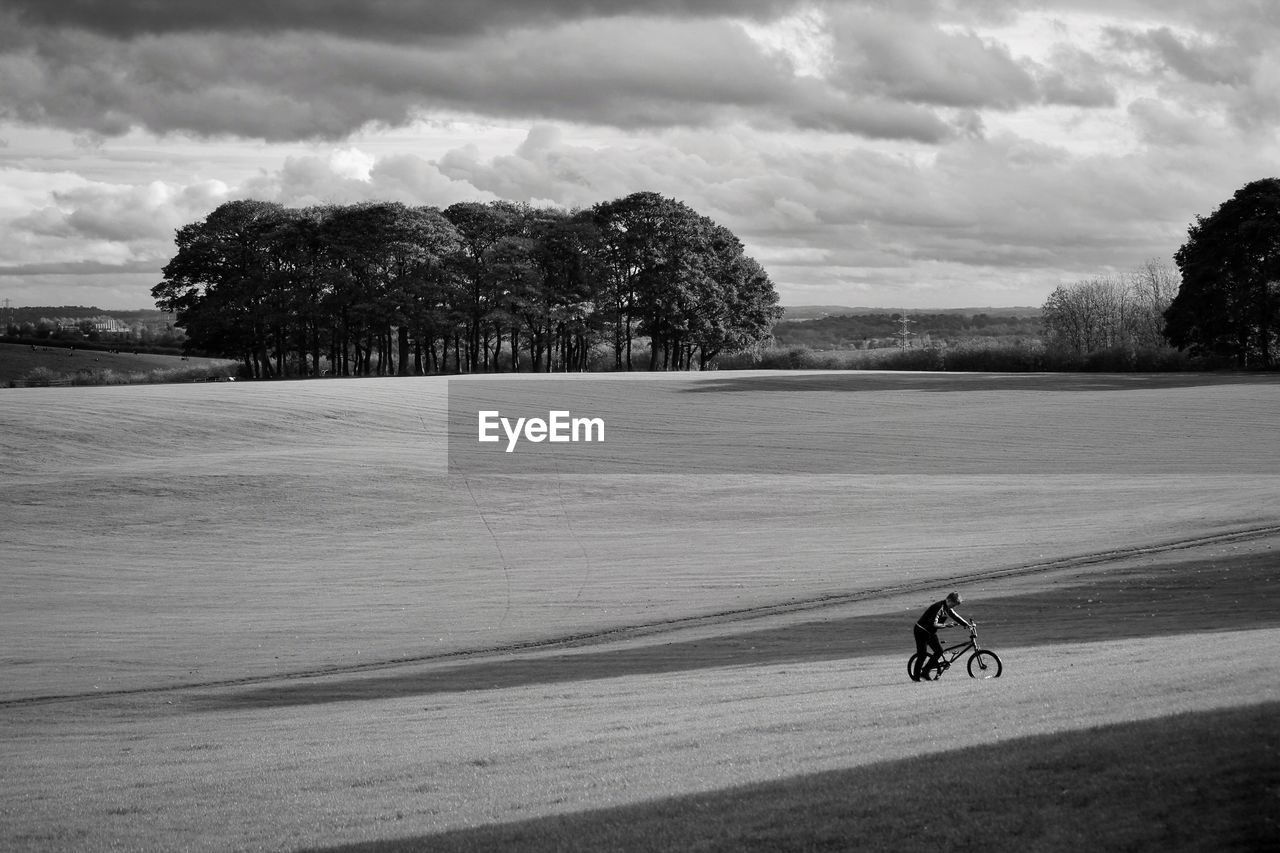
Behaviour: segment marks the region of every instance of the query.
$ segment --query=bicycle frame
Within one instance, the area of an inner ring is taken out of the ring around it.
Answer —
[[[940,662],[944,659],[948,666],[966,652],[972,649],[977,650],[976,644],[971,638],[970,640],[956,645],[944,648],[943,653],[944,658],[940,658]],[[950,655],[949,658],[944,656]]]
[[[976,633],[976,628],[969,627],[969,639],[961,643],[943,648],[942,653],[939,657],[937,666],[939,675],[965,653],[971,651],[975,652],[980,650]]]

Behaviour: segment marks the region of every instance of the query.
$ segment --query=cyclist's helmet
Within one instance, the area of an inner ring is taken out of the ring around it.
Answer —
[[[947,601],[952,604],[958,604],[963,602],[963,598],[959,592],[951,592],[947,597]]]

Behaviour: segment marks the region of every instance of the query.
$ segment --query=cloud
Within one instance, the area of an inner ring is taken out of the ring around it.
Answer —
[[[228,135],[269,140],[342,139],[369,125],[401,126],[432,112],[458,112],[532,120],[546,119],[634,128],[717,125],[747,117],[761,125],[825,129],[877,137],[937,141],[950,133],[946,121],[919,105],[896,102],[895,93],[854,92],[796,74],[788,60],[761,46],[731,20],[640,18],[598,18],[430,44],[367,41],[329,35],[181,32],[120,40],[84,30],[29,30],[30,44],[0,56],[0,114],[19,121],[111,136],[139,127],[155,133],[182,132],[211,137]]]
[[[1113,156],[1075,157],[1063,149],[1007,135],[952,141],[928,164],[866,148],[811,150],[778,139],[743,142],[732,136],[689,131],[646,145],[619,150],[578,148],[539,128],[513,153],[485,159],[472,152],[455,152],[439,161],[444,174],[508,199],[550,198],[565,206],[582,206],[644,188],[677,197],[734,230],[770,267],[774,279],[795,286],[855,268],[908,270],[926,264],[993,270],[992,278],[1019,276],[1034,270],[1095,270],[1137,263],[1154,253],[1168,255],[1195,208],[1191,188],[1172,207],[1168,182],[1157,164]]]
[[[119,185],[61,177],[56,190],[40,194],[32,177],[0,170],[0,186],[23,203],[0,209],[0,226],[13,237],[2,249],[0,268],[14,288],[23,280],[68,283],[78,271],[86,281],[112,270],[118,283],[130,269],[143,296],[173,251],[171,226],[201,218],[223,200],[251,197],[298,207],[316,203],[391,200],[444,207],[456,201],[505,198],[573,208],[648,189],[675,197],[733,230],[769,272],[787,303],[840,303],[864,294],[866,302],[885,305],[1038,304],[1057,283],[1129,269],[1149,257],[1169,257],[1196,213],[1207,213],[1275,156],[1274,148],[1254,151],[1223,129],[1202,146],[1194,142],[1140,153],[1083,155],[1004,132],[950,140],[931,157],[904,157],[891,146],[823,144],[778,134],[689,129],[583,145],[567,127],[543,123],[502,154],[483,154],[474,146],[460,145],[434,158],[403,152],[379,155],[356,145],[288,157],[237,186],[174,183]],[[1151,112],[1145,121],[1188,121],[1181,113],[1162,117]],[[128,216],[130,205],[148,214]]]
[[[125,273],[152,273],[155,268],[154,261],[134,261],[114,264],[97,261],[87,261],[82,260],[6,265],[0,265],[0,276],[9,277],[30,277],[56,275],[63,276],[81,276],[108,273],[112,274]]]
[[[417,0],[373,0],[357,4],[344,0],[224,0],[215,4],[200,0],[111,0],[107,2],[78,2],[74,0],[8,0],[6,5],[16,11],[18,20],[29,26],[78,29],[122,39],[168,33],[263,33],[302,32],[339,34],[355,38],[394,41],[417,40],[424,38],[468,36],[528,26],[544,26],[587,18],[643,15],[687,19],[734,16],[771,19],[798,5],[798,0],[434,0],[427,6]]]
[[[1140,98],[1129,105],[1128,112],[1144,144],[1161,148],[1209,147],[1223,141],[1220,129],[1213,127],[1204,115],[1182,111],[1162,100],[1153,98]]]
[[[700,0],[454,0],[433,4],[429,13],[410,0],[381,0],[356,6],[336,0],[286,0],[276,3],[122,0],[118,3],[16,0],[0,16],[0,119],[67,129],[99,140],[132,130],[283,141],[343,140],[371,127],[403,127],[424,116],[459,113],[534,122],[568,122],[633,130],[746,124],[939,144],[982,127],[983,111],[1009,112],[1047,103],[1095,110],[1123,106],[1118,83],[1145,75],[1181,98],[1220,98],[1240,125],[1258,127],[1275,116],[1273,43],[1280,15],[1250,3],[1162,4],[1140,0],[1058,0],[1045,10],[1020,2],[986,3],[915,0],[900,3]],[[1003,36],[1023,18],[1111,14],[1111,41],[1102,48],[1063,42],[1041,59],[1021,55]],[[1243,26],[1231,9],[1257,13],[1256,27]],[[1174,23],[1149,25],[1161,13]]]
[[[0,131],[15,142],[0,154],[0,189],[0,264],[12,284],[26,272],[44,281],[78,270],[158,268],[172,251],[172,229],[230,198],[254,197],[293,206],[377,200],[436,205],[503,198],[575,208],[648,188],[679,198],[738,232],[793,304],[803,293],[831,303],[847,292],[927,293],[929,302],[983,304],[978,293],[1046,293],[1066,277],[1104,274],[1173,252],[1196,213],[1207,213],[1243,183],[1274,171],[1280,110],[1280,6],[1247,0],[1056,0],[1050,3],[966,0],[747,0],[557,0],[441,2],[428,14],[406,0],[243,3],[15,1],[0,9]],[[39,128],[63,128],[63,151],[33,156],[26,140]],[[528,127],[524,140],[499,147],[486,135]],[[426,130],[456,119],[466,130]]]
[[[1144,47],[1168,67],[1187,79],[1197,83],[1236,85],[1246,81],[1250,75],[1249,60],[1239,52],[1236,45],[1211,42],[1200,39],[1183,39],[1166,26],[1145,32],[1134,40],[1137,45]]]
[[[972,300],[984,287],[994,300],[1003,286],[1046,293],[1063,280],[1128,269],[1149,257],[1168,257],[1181,241],[1188,223],[1229,195],[1271,157],[1223,134],[1151,151],[1081,155],[1005,132],[951,140],[931,158],[910,158],[871,146],[808,146],[789,137],[685,129],[632,141],[589,146],[576,143],[560,127],[541,123],[506,153],[488,156],[469,146],[456,147],[435,160],[404,153],[377,157],[346,148],[312,156],[287,158],[280,168],[260,175],[229,193],[297,206],[382,199],[444,207],[456,201],[503,198],[575,209],[646,189],[678,198],[736,232],[787,295],[857,281],[891,290],[922,290],[936,305],[952,301],[946,289],[967,280]],[[1193,117],[1158,113],[1151,103],[1134,107],[1153,134],[1163,125],[1181,126]],[[366,164],[372,164],[352,175],[351,161]]]
[[[1185,9],[1176,21],[1155,26],[1140,22],[1119,22],[1106,28],[1108,49],[1131,58],[1133,79],[1146,81],[1163,100],[1179,110],[1207,115],[1218,113],[1248,134],[1274,135],[1274,123],[1280,119],[1280,96],[1276,85],[1280,80],[1280,58],[1275,47],[1280,41],[1280,8],[1273,4],[1242,2],[1217,3]]]
[[[71,237],[120,243],[143,241],[170,240],[175,229],[185,223],[192,214],[222,200],[226,185],[213,181],[177,188],[156,180],[145,185],[120,186],[91,183],[49,193],[47,204],[10,221],[9,227],[16,232],[40,236]]]
[[[330,204],[349,204],[367,201],[398,201],[412,206],[429,205],[442,208],[459,201],[492,201],[498,197],[447,175],[435,164],[421,157],[409,154],[398,154],[377,158],[357,149],[343,149],[327,155],[289,156],[278,171],[263,173],[245,182],[237,191],[237,196],[277,202],[291,208]],[[359,171],[353,173],[352,160],[359,164]]]
[[[227,185],[210,179],[180,186],[158,181],[135,185],[90,181],[67,173],[39,174],[4,168],[0,173],[0,193],[11,201],[0,209],[0,229],[7,237],[0,245],[0,270],[7,276],[35,276],[55,273],[83,275],[105,271],[134,272],[144,269],[157,270],[172,252],[174,230],[202,215],[226,197]]]
[[[1109,65],[1090,53],[1070,45],[1060,44],[1052,50],[1049,62],[1037,69],[1037,81],[1042,98],[1046,103],[1088,108],[1107,108],[1117,106],[1119,93],[1111,78],[1116,72]]]
[[[105,309],[132,310],[155,307],[149,296],[149,290],[160,278],[154,270],[131,271],[105,266],[97,268],[82,266],[71,272],[45,272],[21,270],[14,268],[0,268],[0,274],[3,278],[5,297],[12,300],[12,304],[21,306],[74,305],[96,306]]]
[[[884,11],[874,4],[841,4],[745,29],[726,15],[779,15],[794,4],[761,2],[741,8],[711,2],[637,6],[542,3],[542,8],[500,3],[480,11],[509,29],[485,28],[440,39],[361,37],[361,30],[337,27],[345,12],[322,5],[309,29],[232,27],[210,4],[176,5],[173,25],[131,27],[128,14],[110,26],[83,11],[84,4],[52,4],[49,12],[10,19],[25,35],[0,56],[0,113],[22,120],[113,137],[136,127],[157,133],[182,132],[211,137],[227,135],[276,141],[312,139],[339,140],[370,126],[400,127],[426,114],[459,112],[532,121],[568,121],[630,129],[713,126],[747,121],[758,126],[831,131],[866,137],[939,143],[956,135],[951,109],[1010,109],[1044,100],[1090,106],[1114,103],[1106,84],[1079,55],[1047,70],[1015,57],[998,40],[947,24],[929,2]],[[394,22],[411,13],[398,3],[375,4],[370,20]],[[805,68],[797,49],[820,44],[831,55],[813,68]],[[43,26],[49,22],[76,23],[85,16],[84,28]],[[917,18],[901,12],[918,7],[926,11]],[[202,30],[202,15],[217,18]],[[782,42],[769,42],[770,26]]]
[[[847,91],[872,91],[891,100],[948,107],[989,107],[1008,109],[1036,100],[1037,94],[1034,78],[1002,45],[982,38],[971,31],[944,31],[938,22],[879,12],[871,8],[854,6],[832,15],[836,82]]]

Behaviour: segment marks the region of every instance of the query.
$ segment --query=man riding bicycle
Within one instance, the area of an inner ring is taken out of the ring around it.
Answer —
[[[954,610],[954,606],[963,602],[962,596],[957,592],[952,592],[946,598],[931,605],[922,615],[913,628],[917,650],[917,669],[912,675],[913,680],[919,681],[923,672],[929,667],[937,664],[943,653],[943,649],[937,635],[938,629],[946,625],[951,621],[972,628],[970,623]]]

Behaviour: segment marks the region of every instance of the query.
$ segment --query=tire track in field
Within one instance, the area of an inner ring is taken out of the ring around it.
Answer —
[[[528,652],[577,648],[671,633],[690,628],[744,623],[761,618],[814,611],[936,588],[941,585],[956,585],[988,580],[1026,577],[1058,570],[1098,565],[1138,556],[1177,552],[1214,545],[1236,543],[1280,536],[1280,523],[1138,547],[1113,549],[1002,568],[937,577],[867,589],[624,626],[550,638],[485,647],[299,670],[290,672],[143,687],[0,699],[0,708],[8,708],[108,698],[118,698],[286,682],[331,676],[359,674],[413,665],[471,660]]]

